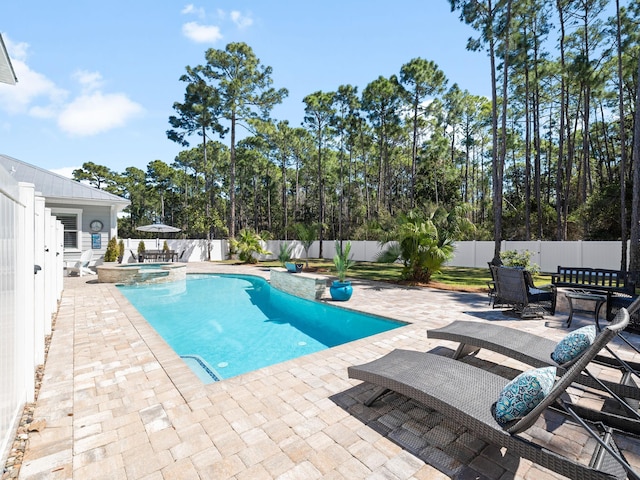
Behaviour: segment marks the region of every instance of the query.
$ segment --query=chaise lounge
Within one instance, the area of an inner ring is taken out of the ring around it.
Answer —
[[[563,368],[552,360],[552,355],[557,345],[556,341],[516,329],[484,322],[455,321],[439,329],[427,330],[427,337],[460,343],[453,356],[454,359],[459,359],[467,355],[473,354],[484,348],[514,359],[534,367],[541,367],[553,365]],[[638,375],[640,364],[624,361],[607,346],[609,356],[597,354],[594,360],[599,364],[617,369],[622,372],[622,379],[620,383],[608,381],[602,381],[605,387],[596,381],[585,375],[578,377],[578,382],[590,387],[602,390],[608,388],[623,398],[640,400],[640,390],[631,379],[631,375]],[[627,311],[630,316],[640,311],[640,297],[629,306]],[[620,334],[619,339],[635,350],[639,350]]]
[[[370,405],[389,389],[413,399],[438,412],[457,423],[464,426],[477,436],[498,447],[505,447],[511,452],[570,478],[596,478],[601,479],[620,478],[640,478],[630,465],[620,454],[607,427],[599,433],[575,413],[572,403],[564,393],[606,344],[627,326],[629,318],[627,311],[623,309],[612,322],[556,381],[547,393],[530,411],[505,423],[499,423],[497,413],[500,409],[498,400],[521,376],[511,381],[500,376],[457,360],[430,353],[402,350],[396,350],[370,363],[348,368],[348,377],[367,382],[379,387],[374,394],[365,404]],[[587,465],[568,457],[549,450],[529,440],[521,433],[533,426],[540,415],[553,404],[558,405],[591,435],[597,443],[592,462]],[[527,390],[535,383],[532,379]]]

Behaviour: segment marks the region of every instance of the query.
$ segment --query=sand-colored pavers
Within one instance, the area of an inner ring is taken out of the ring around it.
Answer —
[[[144,479],[361,479],[524,478],[533,480],[560,478],[551,472],[478,440],[460,425],[453,425],[446,419],[397,394],[387,395],[368,409],[361,404],[370,387],[347,378],[347,366],[372,360],[395,348],[420,350],[449,349],[454,345],[427,339],[426,328],[438,327],[456,319],[495,321],[560,340],[567,330],[562,327],[566,312],[541,320],[517,320],[489,307],[486,295],[461,293],[355,281],[353,298],[344,306],[412,323],[401,328],[213,384],[204,386],[112,284],[96,284],[95,277],[65,278],[65,285],[34,417],[46,420],[46,429],[31,433],[20,475],[20,479]],[[591,441],[572,425],[543,425],[554,419],[546,418],[526,433],[557,449],[580,458]],[[247,273],[269,277],[264,268],[197,263],[188,265],[189,272],[218,272]],[[473,361],[509,374],[527,367],[484,350]],[[633,464],[640,465],[640,442],[622,437],[618,441]],[[574,327],[594,321],[586,315],[574,318]],[[581,392],[586,402],[598,403],[598,396]]]

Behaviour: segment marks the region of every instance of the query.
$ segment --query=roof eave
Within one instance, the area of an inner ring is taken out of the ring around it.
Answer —
[[[46,196],[46,203],[62,204],[84,206],[88,205],[99,206],[116,206],[118,211],[122,211],[125,208],[130,205],[130,201],[125,199],[118,201],[93,200],[91,199],[77,199],[66,197],[60,197]]]
[[[15,85],[17,82],[17,77],[14,70],[9,56],[3,39],[0,33],[0,82],[12,85]]]

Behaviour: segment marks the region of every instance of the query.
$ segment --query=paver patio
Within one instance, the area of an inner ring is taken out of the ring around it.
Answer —
[[[129,480],[218,479],[358,479],[521,478],[534,480],[560,478],[556,474],[480,441],[462,427],[398,394],[386,395],[369,409],[361,404],[371,386],[347,378],[347,366],[367,362],[397,348],[446,351],[454,345],[427,339],[425,329],[439,327],[457,319],[495,321],[560,340],[566,333],[564,312],[541,320],[517,320],[490,308],[485,295],[406,287],[370,282],[357,282],[347,307],[410,322],[404,327],[216,383],[204,386],[112,284],[96,284],[96,277],[67,277],[33,419],[46,419],[46,428],[31,434],[19,478],[25,480],[48,479],[125,479]],[[535,426],[526,433],[565,454],[582,457],[592,441],[570,423],[558,421],[553,429]],[[472,362],[512,375],[527,366],[483,350]],[[189,272],[247,273],[269,277],[264,268],[198,263],[188,265]],[[616,439],[633,465],[640,465],[640,441],[620,436]],[[599,397],[581,390],[582,402],[598,405]],[[574,326],[591,323],[592,319],[581,316],[574,319]],[[624,358],[640,361],[619,345]],[[553,422],[552,416],[540,421]]]

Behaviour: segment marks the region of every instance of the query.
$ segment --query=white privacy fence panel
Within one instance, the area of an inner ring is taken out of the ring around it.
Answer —
[[[51,331],[51,319],[56,310],[61,290],[62,269],[61,250],[56,239],[62,239],[62,226],[45,211],[43,198],[37,195],[32,184],[18,183],[4,170],[0,168],[0,379],[0,460],[3,464],[10,450],[25,403],[34,401],[34,376],[37,365],[42,364],[44,360],[45,334]],[[36,264],[43,268],[37,272]]]
[[[531,261],[539,266],[542,272],[556,272],[558,266],[587,267],[611,269],[621,269],[621,243],[617,241],[565,241],[561,242],[545,241],[503,241],[501,245],[501,251],[512,250],[532,252]],[[487,262],[493,258],[494,242],[490,241],[466,241],[464,242],[457,242],[454,257],[447,265],[454,266],[487,268]]]
[[[3,464],[10,443],[15,432],[16,420],[24,402],[23,371],[23,361],[18,361],[20,347],[24,342],[24,334],[16,320],[18,313],[18,273],[17,250],[19,228],[18,219],[23,208],[19,201],[19,188],[17,183],[0,167],[0,332],[0,377],[2,384],[0,391],[0,442]]]
[[[562,242],[546,241],[502,241],[501,250],[531,251],[531,262],[537,264],[543,272],[555,272],[558,265],[566,266],[620,269],[621,246],[619,241],[566,241]],[[170,249],[175,250],[181,255],[180,261],[220,261],[228,258],[228,242],[224,240],[194,240],[166,239]],[[462,241],[455,243],[454,257],[447,265],[452,266],[487,268],[487,262],[492,260],[494,253],[494,241]],[[306,255],[302,244],[296,240],[271,240],[262,243],[264,247],[271,254],[259,256],[259,260],[277,260],[281,244],[292,246],[292,259],[304,260]],[[376,241],[351,241],[352,246],[351,250],[352,260],[374,262],[377,256],[384,248]],[[323,258],[331,260],[335,254],[335,240],[323,241]],[[127,250],[131,249],[136,252],[139,239],[125,239],[126,250],[125,261],[134,261]],[[165,239],[144,240],[146,248],[162,248]],[[319,258],[319,242],[315,241],[310,247],[308,254],[309,258]]]

